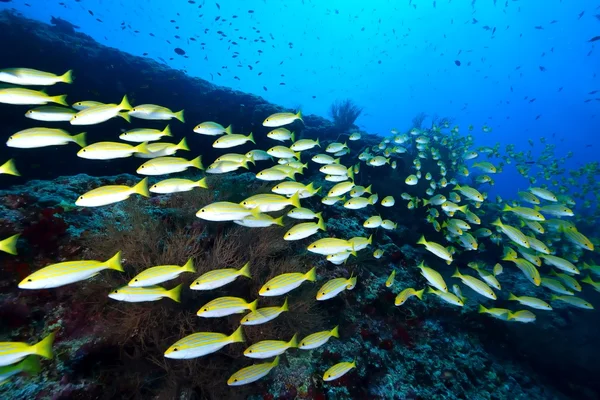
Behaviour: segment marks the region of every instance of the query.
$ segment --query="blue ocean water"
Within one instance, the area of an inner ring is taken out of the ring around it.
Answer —
[[[400,196],[405,190],[414,193],[404,180],[418,156],[392,156],[403,167],[374,169],[362,163],[359,183],[376,187],[380,200],[394,194],[397,208],[376,207],[377,213],[400,226],[396,231],[362,229],[369,212],[353,214],[340,206],[325,209],[318,200],[303,200],[301,204],[324,211],[328,230],[325,236],[375,238],[366,255],[335,267],[318,260],[319,288],[328,278],[360,276],[354,292],[325,306],[306,306],[305,297],[314,302],[314,287],[303,283],[300,299],[290,296],[291,316],[265,337],[262,330],[245,329],[250,343],[269,338],[288,341],[297,330],[304,334],[340,325],[341,338],[308,355],[286,357],[280,368],[254,386],[235,392],[226,387],[227,377],[249,363],[236,347],[187,364],[165,360],[162,353],[185,334],[206,330],[233,333],[239,321],[190,321],[204,297],[184,288],[182,304],[161,304],[153,309],[106,302],[106,293],[134,278],[131,269],[196,260],[198,272],[227,265],[239,269],[250,256],[267,267],[255,279],[233,284],[243,298],[254,299],[262,284],[278,272],[309,272],[309,262],[292,259],[294,254],[307,255],[306,246],[280,248],[281,235],[244,233],[189,217],[216,200],[239,201],[266,189],[250,177],[233,173],[197,198],[155,195],[146,203],[127,200],[114,208],[79,209],[72,204],[81,194],[105,184],[135,185],[140,159],[115,160],[105,165],[77,158],[72,147],[54,146],[28,158],[24,152],[10,150],[20,167],[46,179],[30,182],[24,173],[19,186],[2,185],[2,240],[18,225],[24,228],[18,259],[6,260],[0,279],[8,290],[0,296],[1,338],[36,343],[42,330],[58,332],[56,363],[43,360],[43,378],[22,377],[4,388],[10,398],[137,398],[364,399],[494,398],[523,399],[600,398],[600,386],[591,379],[598,373],[597,312],[559,305],[550,313],[534,310],[538,320],[533,325],[495,320],[477,313],[479,306],[517,309],[508,292],[540,297],[549,302],[555,291],[533,286],[506,256],[507,237],[494,233],[494,241],[478,237],[481,252],[466,252],[446,229],[437,234],[427,218],[433,208],[412,210]],[[85,88],[83,82],[104,83],[116,103],[124,95],[187,111],[185,125],[170,120],[177,141],[187,135],[193,151],[182,157],[204,156],[208,164],[214,152],[206,138],[190,132],[195,124],[213,117],[224,124],[244,119],[243,134],[253,131],[261,150],[274,145],[265,136],[265,108],[248,116],[237,100],[246,93],[306,116],[305,128],[318,130],[309,118],[328,117],[332,102],[349,98],[363,109],[355,123],[364,141],[349,142],[353,157],[375,147],[394,130],[407,134],[415,116],[424,113],[423,134],[433,141],[440,121],[448,120],[443,137],[456,125],[460,132],[442,152],[448,166],[458,158],[472,170],[471,178],[448,176],[474,186],[472,162],[450,153],[469,135],[475,148],[500,144],[499,156],[488,159],[496,165],[510,161],[494,178],[495,186],[476,186],[487,194],[485,206],[470,208],[484,220],[483,227],[496,231],[490,223],[500,215],[525,232],[525,222],[502,210],[497,197],[518,201],[517,191],[544,185],[576,198],[574,221],[597,247],[597,188],[597,157],[600,102],[600,6],[588,1],[495,0],[309,1],[12,0],[0,2],[0,10],[15,10],[18,15],[52,25],[60,18],[102,45],[170,67],[152,71],[152,64],[140,64],[139,74],[156,79],[139,91],[120,82],[136,60],[107,53],[105,70],[75,70],[69,101],[109,99],[106,92]],[[480,261],[490,272],[498,261],[504,266],[497,303],[464,286],[466,308],[461,312],[427,294],[423,303],[412,298],[405,308],[393,308],[394,296],[407,286],[426,287],[416,267],[422,260],[435,267],[452,286],[455,267],[473,274],[466,264]],[[89,285],[25,294],[16,290],[17,282],[44,265],[91,256],[108,260],[123,245],[140,252],[125,252],[126,278],[108,276]],[[548,228],[548,246],[583,270],[577,277],[599,279],[597,249],[591,253],[567,240],[563,228]],[[52,48],[27,47],[29,37],[23,40],[21,52],[39,54],[39,64],[16,65],[7,57],[0,68],[22,67],[57,70],[98,54],[74,38],[71,52],[57,60]],[[459,249],[460,261],[450,267],[415,244],[421,235]],[[113,138],[124,126],[165,128],[163,122],[135,120],[130,126],[118,119],[88,129],[88,138]],[[219,96],[208,103],[186,103],[194,94],[187,77],[196,77],[219,86]],[[328,366],[359,357],[357,371],[328,386],[321,378]],[[4,104],[7,136],[32,125]],[[527,178],[517,171],[518,162],[504,148],[514,145],[514,152],[529,152]],[[584,285],[582,297],[599,307],[597,282]],[[528,180],[563,158],[562,173]],[[579,176],[567,183],[570,172],[588,164],[591,182]],[[310,164],[311,179],[329,190],[332,185],[319,178],[315,164]],[[393,293],[383,288],[392,270],[397,276]],[[337,131],[320,139],[328,144],[351,131]],[[537,162],[547,144],[557,147],[549,159]],[[236,243],[236,255],[227,254],[227,237]],[[262,305],[282,306],[283,296]],[[190,171],[184,176],[197,181],[203,176]],[[99,324],[118,333],[96,332]],[[426,160],[423,175],[436,163]],[[258,240],[267,242],[258,251],[253,246]],[[187,79],[169,69],[185,72]],[[64,32],[48,26],[48,32]]]
[[[269,101],[308,113],[327,116],[330,104],[337,99],[351,98],[365,108],[356,125],[370,133],[388,134],[391,128],[406,129],[416,113],[451,117],[454,123],[464,127],[474,124],[476,144],[490,146],[497,142],[517,145],[517,149],[529,150],[528,139],[548,138],[548,143],[557,145],[559,158],[571,150],[578,156],[566,166],[573,168],[598,159],[596,140],[600,91],[597,74],[600,56],[596,43],[588,41],[599,31],[598,6],[585,0],[480,1],[378,1],[371,4],[358,1],[184,1],[46,1],[42,2],[14,0],[0,6],[15,9],[27,16],[47,22],[54,16],[66,19],[101,43],[137,55],[144,55],[214,83],[262,96]],[[529,184],[509,168],[499,180],[525,189]],[[481,134],[480,127],[485,124],[493,128],[493,134]],[[175,47],[185,50],[185,58],[175,53]]]

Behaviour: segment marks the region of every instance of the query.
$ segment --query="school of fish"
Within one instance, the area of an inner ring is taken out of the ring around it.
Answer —
[[[107,160],[133,156],[146,159],[135,172],[144,177],[133,186],[107,185],[80,194],[74,205],[81,207],[100,207],[126,200],[133,195],[169,194],[209,187],[205,177],[199,180],[164,177],[193,168],[209,174],[227,174],[263,162],[267,165],[255,174],[256,179],[273,183],[272,194],[256,194],[238,203],[219,201],[201,207],[195,215],[205,221],[230,222],[252,229],[284,224],[284,218],[297,221],[281,238],[287,241],[306,240],[306,250],[337,266],[371,245],[373,259],[381,259],[385,252],[373,244],[373,237],[329,237],[322,212],[303,207],[301,200],[321,194],[323,208],[338,204],[349,210],[368,209],[372,215],[361,223],[365,229],[395,230],[399,224],[377,213],[374,206],[402,208],[408,213],[422,211],[426,225],[417,243],[434,256],[429,266],[423,261],[411,268],[419,269],[424,281],[420,288],[396,288],[394,269],[384,283],[398,293],[393,304],[400,307],[412,297],[420,300],[429,295],[448,305],[463,307],[467,299],[462,293],[464,286],[476,293],[468,299],[480,303],[478,311],[505,322],[535,322],[535,312],[552,310],[553,303],[589,310],[595,307],[582,296],[582,283],[600,292],[600,265],[581,260],[598,245],[597,238],[588,238],[576,228],[575,200],[564,193],[587,171],[598,167],[587,166],[559,182],[560,161],[551,161],[551,147],[541,155],[555,170],[542,169],[536,176],[526,161],[531,157],[509,146],[502,156],[498,146],[473,148],[472,125],[466,137],[448,123],[426,129],[413,128],[404,133],[394,129],[375,146],[365,149],[360,131],[341,135],[348,139],[322,144],[317,140],[296,137],[286,126],[303,123],[302,113],[277,113],[266,117],[262,125],[272,130],[261,134],[274,141],[272,147],[222,155],[205,167],[200,156],[184,158],[175,156],[178,151],[190,151],[185,137],[176,144],[159,140],[173,137],[169,124],[162,130],[135,127],[118,136],[123,141],[87,143],[86,134],[74,126],[99,124],[113,118],[136,120],[184,121],[184,112],[153,104],[131,105],[127,97],[109,104],[88,100],[67,104],[66,95],[52,96],[31,87],[73,83],[71,70],[62,75],[24,68],[0,69],[0,80],[17,86],[0,89],[0,104],[35,106],[25,112],[25,117],[39,122],[40,126],[13,133],[6,142],[7,146],[23,149],[76,144],[79,158]],[[306,282],[317,281],[317,267],[301,271],[291,271],[264,282],[255,299],[219,296],[198,308],[197,317],[218,318],[246,312],[234,333],[198,332],[182,338],[165,350],[165,358],[188,359],[209,355],[230,344],[244,342],[243,325],[265,324],[288,310],[288,298],[293,301],[292,291]],[[332,338],[339,338],[338,326],[303,337],[271,338],[249,345],[243,353],[247,358],[272,360],[251,365],[232,374],[226,382],[231,386],[245,385],[261,379],[279,364],[279,356],[290,349],[310,350],[324,345]],[[107,296],[121,302],[147,302],[167,298],[179,303],[182,286],[162,287],[182,274],[196,272],[192,258],[183,265],[156,265],[137,274],[126,286],[114,289]],[[120,250],[108,260],[77,260],[49,265],[29,275],[17,285],[22,289],[50,289],[89,279],[104,270],[124,272]],[[51,359],[54,332],[36,343],[0,342],[0,383],[23,371],[39,372],[39,357]],[[398,159],[413,166],[405,177],[406,190],[399,199],[374,193],[371,185],[361,186],[354,183],[362,168],[397,168]],[[517,193],[513,200],[489,199],[483,189],[495,183],[492,177],[513,161],[520,173],[534,185],[540,179],[550,180],[552,185],[538,185]],[[188,289],[209,291],[242,279],[252,279],[251,263],[208,271],[194,280]],[[228,149],[254,142],[254,134],[234,133],[233,127],[207,120],[194,127],[193,133],[215,137],[213,148]],[[515,266],[534,287],[543,287],[543,298],[502,290],[501,273],[516,273]],[[353,274],[328,280],[316,292],[314,301],[325,301],[355,288],[359,281]],[[296,180],[311,161],[331,184],[329,190]],[[336,380],[357,366],[356,355],[348,355],[348,360],[332,366],[323,372],[323,381]],[[463,262],[469,252],[482,253],[492,246],[501,248],[503,254],[494,266],[482,261]],[[16,255],[18,233],[0,241],[0,251]],[[283,296],[280,306],[259,308],[260,296]],[[0,165],[0,174],[20,176],[14,159]],[[501,298],[515,302],[515,308],[495,308],[489,303]],[[75,132],[45,126],[55,122],[69,123]],[[450,288],[443,275],[450,264],[454,271]],[[301,152],[313,149],[324,149],[307,161]],[[363,151],[351,160],[350,145]],[[149,186],[148,177],[161,176],[160,180]],[[288,209],[283,216],[275,217],[268,214]],[[504,159],[497,166],[485,159]],[[437,232],[439,242],[428,239]],[[482,132],[491,132],[491,128],[484,126]],[[587,198],[582,206],[591,207]]]

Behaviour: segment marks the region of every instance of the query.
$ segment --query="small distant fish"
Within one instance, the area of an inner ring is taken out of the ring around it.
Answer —
[[[323,378],[324,381],[330,381],[335,380],[341,377],[350,371],[351,369],[356,368],[356,360],[350,362],[342,362],[335,365],[330,368],[324,373]]]

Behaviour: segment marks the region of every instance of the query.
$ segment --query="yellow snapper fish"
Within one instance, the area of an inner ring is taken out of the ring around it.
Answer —
[[[178,157],[166,156],[168,157],[160,157],[148,160],[139,167],[136,172],[142,175],[153,176],[186,171],[190,166],[201,170],[204,169],[201,159],[201,155],[192,160],[188,160]]]
[[[221,137],[216,140],[215,141],[212,146],[214,148],[230,148],[242,145],[247,142],[251,142],[255,144],[255,141],[252,132],[247,136],[240,134],[229,134]]]
[[[290,124],[297,120],[299,120],[303,122],[301,110],[296,113],[292,113],[288,112],[278,113],[273,114],[266,118],[263,122],[263,126],[268,127],[279,127]]]
[[[246,153],[246,157],[253,160],[254,161],[261,161],[272,160],[272,157],[266,153],[266,151],[258,149],[254,149]]]
[[[508,316],[508,321],[513,321],[525,323],[534,322],[536,319],[536,315],[531,312],[527,310],[521,310],[514,312],[510,312]]]
[[[379,259],[383,256],[384,252],[384,250],[382,249],[376,249],[373,254],[373,256],[375,259]]]
[[[66,130],[38,127],[40,128],[32,128],[23,130],[11,135],[6,143],[7,147],[20,148],[37,148],[58,145],[65,145],[72,142],[82,147],[86,146],[85,140],[86,134],[85,132],[71,136]]]
[[[332,381],[338,379],[350,371],[351,369],[356,368],[356,360],[350,362],[341,362],[333,366],[326,371],[323,376],[323,381]]]
[[[433,294],[440,298],[442,300],[450,304],[462,307],[463,305],[464,307],[464,302],[462,298],[460,298],[454,294],[449,292],[445,292],[440,290],[436,290],[431,287],[427,287],[427,293],[429,294]]]
[[[530,262],[524,259],[520,258],[510,258],[506,256],[502,260],[514,262],[516,266],[520,269],[527,279],[531,282],[536,286],[539,286],[541,283],[541,277],[536,267]]]
[[[184,110],[176,112],[171,111],[170,109],[162,106],[151,104],[142,104],[137,106],[130,109],[128,114],[133,117],[145,120],[169,120],[173,118],[177,119],[181,122],[185,122],[184,117]]]
[[[396,273],[395,269],[394,271],[393,269],[386,281],[385,284],[386,287],[390,287],[393,285]]]
[[[546,189],[538,187],[530,187],[528,190],[535,196],[551,202],[557,202],[558,200],[555,194]]]
[[[24,279],[19,283],[18,287],[22,289],[46,289],[58,287],[88,279],[98,274],[101,270],[109,269],[124,272],[121,262],[121,253],[120,251],[111,258],[105,262],[89,260],[71,261],[54,264],[45,267],[33,273]]]
[[[348,209],[361,209],[366,207],[370,205],[374,205],[375,204],[375,200],[372,196],[368,198],[362,197],[358,197],[352,198],[345,202],[343,206]]]
[[[512,212],[524,219],[531,221],[544,221],[545,217],[534,209],[529,208],[525,207],[512,207],[507,204],[505,204],[502,210],[504,212]]]
[[[287,297],[282,306],[268,307],[261,308],[251,312],[244,316],[240,322],[241,325],[259,325],[270,321],[274,319],[284,312],[289,311],[288,302]]]
[[[292,132],[285,128],[279,127],[269,132],[267,135],[268,138],[282,142],[284,142],[290,140],[293,142],[295,141],[295,137],[294,132]]]
[[[23,342],[0,342],[0,367],[11,365],[20,361],[31,355],[35,355],[43,357],[47,359],[52,359],[53,357],[52,347],[56,333],[51,333],[33,346]]]
[[[278,218],[274,218],[266,214],[259,214],[257,215],[249,215],[240,220],[235,220],[233,221],[235,224],[251,228],[257,228],[266,227],[274,225],[284,226],[283,219],[283,215]]]
[[[552,270],[550,271],[551,275],[558,277],[564,284],[566,286],[570,289],[579,292],[583,291],[581,286],[578,281],[569,275],[562,273],[557,273],[556,271]],[[582,281],[582,282],[586,282],[585,277]]]
[[[196,272],[192,257],[183,266],[175,265],[164,265],[152,267],[145,270],[138,274],[133,278],[132,278],[128,284],[129,287],[143,287],[156,285],[176,278],[181,274],[187,272]]]
[[[361,133],[359,132],[353,132],[353,133],[349,135],[348,140],[352,141],[356,141],[361,139]]]
[[[572,274],[578,274],[581,272],[570,262],[562,258],[548,254],[541,254],[540,257],[544,260],[545,264],[551,265],[559,269]]]
[[[520,304],[525,305],[532,308],[542,310],[552,310],[552,306],[544,301],[534,297],[524,296],[516,296],[510,292],[509,294],[508,300],[514,301],[518,301]]]
[[[147,154],[149,153],[147,143],[142,143],[137,146],[133,146],[125,143],[111,142],[98,142],[82,148],[78,151],[77,156],[84,159],[101,160],[109,160],[121,158],[126,158],[131,156],[135,153],[142,153]]]
[[[572,306],[584,309],[594,309],[593,305],[585,300],[577,297],[573,296],[566,295],[566,296],[551,295],[551,300],[554,301],[558,301],[556,300],[563,302]]]
[[[242,168],[248,169],[248,164],[249,160],[245,160],[241,162],[231,161],[217,161],[211,164],[207,167],[205,172],[211,174],[222,174],[235,171]]]
[[[291,273],[285,273],[277,276],[271,279],[264,284],[259,291],[259,295],[264,296],[277,296],[285,294],[298,287],[304,282],[308,281],[312,282],[316,281],[316,267],[314,267],[306,273],[299,273],[295,272]]]
[[[473,164],[473,168],[477,168],[483,171],[484,173],[493,174],[497,172],[497,169],[492,163],[488,162],[478,162],[480,163],[475,163]]]
[[[72,70],[69,70],[62,75],[58,75],[51,73],[33,69],[25,68],[8,68],[0,70],[0,82],[24,86],[50,86],[59,83],[65,83],[69,84],[72,83]]]
[[[575,245],[585,250],[594,251],[594,245],[587,237],[576,230],[566,229],[565,227],[561,226],[559,229],[560,232],[564,234],[567,239],[568,240]]]
[[[501,308],[491,308],[489,309],[480,304],[479,307],[479,313],[482,313],[487,314],[497,319],[504,320],[502,321],[507,321],[511,312],[510,310]]]
[[[395,205],[395,200],[393,196],[387,196],[381,201],[381,205],[385,207],[391,207]]]
[[[417,184],[419,180],[417,176],[413,174],[411,174],[405,179],[405,183],[408,185],[413,186]]]
[[[330,280],[323,285],[319,290],[316,296],[316,300],[322,301],[330,299],[336,296],[340,293],[345,290],[352,290],[356,285],[357,281],[357,277],[352,276],[349,278],[335,278]]]
[[[308,350],[314,349],[326,344],[331,337],[339,338],[339,334],[338,325],[330,331],[323,331],[314,333],[307,336],[299,342],[298,347],[299,349]]]
[[[448,292],[448,288],[441,274],[435,270],[425,265],[423,261],[417,266],[421,271],[421,275],[427,280],[429,284],[442,291],[443,292]]]
[[[10,159],[0,166],[0,174],[4,174],[16,176],[20,176],[20,174],[17,169],[13,159]]]
[[[446,261],[447,264],[451,264],[453,260],[452,256],[445,247],[439,244],[434,242],[430,242],[426,241],[425,237],[423,235],[416,244],[421,244],[425,246],[428,251],[442,259]],[[447,292],[447,287],[446,290]]]
[[[0,90],[0,103],[16,105],[44,105],[48,103],[54,103],[68,106],[66,99],[67,95],[49,96],[42,91],[20,88],[5,88]]]
[[[379,227],[380,226],[382,222],[382,218],[379,216],[373,216],[369,218],[363,223],[363,227],[370,229],[374,229]]]
[[[343,151],[344,149],[348,149],[348,147],[346,143],[342,143],[334,142],[330,144],[329,144],[326,149],[325,151],[328,153],[337,153],[333,155],[335,155],[339,152]]]
[[[33,355],[27,357],[21,361],[15,364],[0,367],[0,386],[7,381],[13,376],[23,372],[29,375],[34,375],[40,372],[41,369],[38,357]]]
[[[241,220],[250,215],[259,216],[261,211],[257,208],[253,209],[249,209],[239,204],[230,202],[215,202],[204,207],[195,214],[199,218],[210,221],[230,221]]]
[[[465,275],[461,274],[457,267],[455,273],[451,276],[458,278],[467,286],[471,288],[471,289],[485,297],[495,300],[498,299],[496,295],[490,287],[484,282],[476,278],[469,275]]]
[[[258,359],[264,359],[279,355],[284,353],[287,349],[292,348],[298,348],[297,335],[298,334],[294,334],[290,341],[287,342],[278,340],[266,340],[258,342],[248,347],[244,352],[244,354],[246,357]]]
[[[294,193],[298,192],[300,199],[311,197],[318,193],[321,189],[321,187],[315,188],[312,182],[305,186],[301,183],[297,182],[291,182],[283,182],[275,186],[272,190],[275,193],[285,195],[291,197]]]
[[[258,300],[248,303],[244,299],[236,297],[220,297],[207,303],[198,310],[197,315],[198,316],[206,318],[212,318],[221,317],[244,312],[246,310],[256,311],[257,304]]]
[[[350,181],[344,181],[339,183],[338,183],[332,187],[328,193],[329,198],[330,197],[334,197],[341,196],[349,192],[353,189],[355,185],[354,182]]]
[[[251,366],[243,368],[235,373],[228,379],[227,384],[230,386],[239,386],[251,383],[256,381],[267,375],[271,370],[279,364],[279,355],[271,362],[259,364],[255,364]]]
[[[79,196],[75,203],[77,206],[88,207],[97,207],[119,202],[128,199],[133,194],[138,194],[145,197],[150,197],[147,185],[147,178],[145,178],[132,187],[121,185],[109,185],[100,187],[87,192],[83,195]]]
[[[140,143],[145,142],[149,142],[158,140],[164,136],[169,137],[173,136],[168,124],[162,131],[157,129],[143,128],[138,128],[129,130],[123,133],[119,137],[120,139],[129,142]]]
[[[177,341],[166,350],[164,354],[165,358],[174,359],[192,359],[216,352],[229,344],[243,342],[245,341],[242,328],[240,325],[232,334],[228,336],[224,334],[215,332],[200,332],[189,335]]]
[[[190,191],[197,187],[200,188],[208,188],[205,177],[197,181],[187,179],[177,178],[168,178],[170,179],[163,180],[151,186],[149,189],[150,192],[160,194],[164,194],[184,192]]]
[[[321,199],[322,204],[329,205],[333,205],[341,201],[343,202],[345,200],[345,196],[326,196]]]
[[[196,133],[209,136],[219,136],[225,134],[232,134],[232,126],[224,127],[220,124],[215,122],[210,121],[206,121],[199,124],[194,127],[193,131]]]
[[[498,227],[509,239],[517,244],[526,248],[530,248],[530,244],[525,235],[517,228],[513,227],[509,225],[504,225],[501,221],[499,217],[498,219],[490,224]]]
[[[339,253],[344,251],[348,251],[353,250],[353,245],[347,240],[336,238],[324,238],[316,241],[307,246],[307,250],[314,253],[324,255],[329,255]]]
[[[0,251],[2,251],[12,255],[17,255],[17,251],[16,247],[18,239],[19,238],[21,234],[16,234],[0,241]]]
[[[291,150],[295,152],[299,152],[311,149],[315,147],[321,147],[319,141],[318,137],[316,140],[308,139],[301,139],[297,141],[294,142],[290,147]]]
[[[257,173],[256,176],[257,179],[265,181],[278,181],[283,180],[287,178],[294,180],[295,174],[299,172],[295,170],[285,171],[276,167],[272,167],[263,170]]]
[[[128,121],[130,116],[126,113],[121,113],[121,111],[127,111],[131,109],[131,105],[129,104],[126,94],[119,104],[103,104],[83,109],[73,116],[70,121],[71,125],[92,125],[101,123],[113,118],[119,116]]]
[[[180,297],[182,286],[181,284],[170,290],[169,290],[159,286],[154,286],[134,287],[126,286],[113,290],[108,296],[108,297],[118,301],[129,302],[140,302],[157,301],[163,298],[169,298],[178,303],[180,302]]]
[[[468,186],[464,186],[456,185],[453,190],[456,190],[463,194],[464,196],[473,201],[479,202],[483,202],[484,201],[484,197],[483,196],[480,192],[475,189]]]
[[[260,194],[252,196],[242,201],[240,204],[247,209],[257,209],[261,212],[270,212],[282,210],[289,205],[291,205],[297,208],[301,206],[299,199],[299,194],[298,192],[289,198],[275,194]]]
[[[416,296],[419,300],[423,300],[422,299],[423,294],[425,290],[426,289],[416,290],[413,288],[406,288],[397,295],[394,302],[395,306],[400,306],[404,304],[407,300],[413,296]]]
[[[558,280],[546,277],[542,277],[541,280],[541,286],[545,287],[557,293],[571,296],[574,295],[574,291],[569,290],[559,281]]]
[[[371,194],[372,188],[370,184],[367,188],[357,185],[353,187],[354,188],[350,191],[350,195],[352,198],[361,196],[365,193]]]
[[[348,240],[350,244],[352,249],[354,249],[354,251],[358,251],[362,250],[368,246],[372,244],[372,235],[370,235],[369,238],[363,237],[354,237]]]
[[[31,119],[39,121],[50,122],[63,122],[70,121],[73,115],[77,113],[77,111],[73,109],[64,107],[52,106],[42,106],[27,111],[25,114],[25,117]]]
[[[298,224],[294,226],[284,234],[283,238],[287,241],[300,240],[308,237],[313,235],[318,232],[318,230],[326,231],[326,226],[324,220],[320,217],[317,223],[313,222],[307,222]]]
[[[224,286],[236,280],[240,276],[244,276],[251,279],[250,268],[250,263],[246,262],[239,270],[232,268],[219,269],[206,272],[192,282],[189,289],[196,290],[210,290]]]
[[[267,150],[267,154],[279,159],[291,159],[295,158],[300,161],[300,153],[295,151],[290,148],[283,146],[275,146],[273,147],[272,147]]]

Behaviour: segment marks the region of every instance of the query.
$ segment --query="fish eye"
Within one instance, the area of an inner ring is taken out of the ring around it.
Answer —
[[[237,382],[238,380],[239,379],[234,379],[234,382]]]
[[[208,308],[206,308],[202,311],[206,311],[204,312],[208,311]]]
[[[32,279],[29,279],[26,281],[31,282],[32,282]]]
[[[201,212],[205,212],[204,208],[203,210],[202,208]]]
[[[248,353],[252,353],[252,350],[249,350]]]
[[[139,279],[134,279],[135,282],[139,281],[137,280]]]
[[[73,119],[76,119],[77,117],[77,115],[75,115],[74,114]]]
[[[327,293],[324,292],[322,292],[321,295],[323,296]]]
[[[118,290],[114,290],[113,294],[114,293],[118,293]]]
[[[268,291],[271,289],[268,287],[265,289]]]
[[[173,349],[174,352],[179,350],[176,348]]]
[[[136,108],[134,108],[130,111],[136,111]]]
[[[82,149],[82,152],[86,152],[86,149]]]

